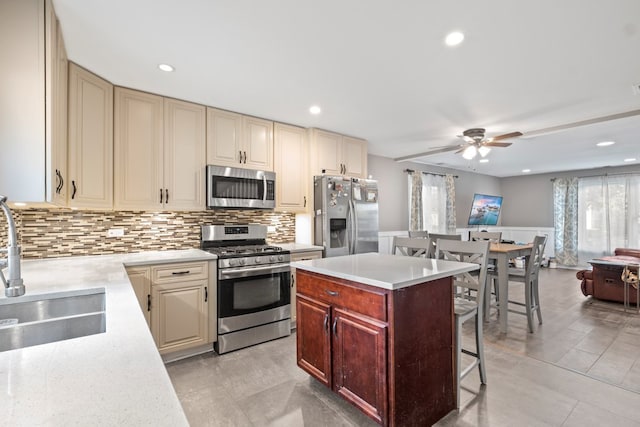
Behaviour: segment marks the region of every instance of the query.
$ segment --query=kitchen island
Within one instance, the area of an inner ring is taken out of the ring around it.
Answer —
[[[88,256],[22,261],[22,272],[27,294],[23,297],[11,298],[11,302],[51,292],[104,288],[106,299],[106,331],[93,335],[13,350],[0,352],[0,411],[3,425],[17,426],[56,425],[126,425],[187,426],[188,423],[141,310],[126,272],[125,266],[216,260],[215,256],[201,250],[191,249],[114,255]]]
[[[454,343],[455,326],[453,311],[452,276],[479,268],[474,264],[373,253],[293,262],[297,277],[297,365],[379,423],[385,425],[431,425],[455,408]]]

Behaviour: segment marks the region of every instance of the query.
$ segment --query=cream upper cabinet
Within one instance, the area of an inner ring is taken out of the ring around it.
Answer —
[[[60,26],[52,9],[50,18],[55,24],[55,45],[52,50],[52,80],[54,81],[52,97],[53,97],[52,124],[51,128],[52,136],[51,154],[53,164],[49,173],[49,182],[53,183],[51,202],[59,206],[66,206],[69,185],[67,171],[68,140],[67,136],[68,118],[68,60]]]
[[[66,58],[63,41],[51,0],[23,0],[19,1],[0,1],[0,57],[3,61],[0,67],[1,96],[0,109],[0,139],[4,153],[0,157],[0,193],[7,196],[9,202],[26,202],[66,204],[65,195],[58,192],[61,181],[58,174],[62,173],[66,182],[66,96]]]
[[[158,209],[187,210],[198,210],[204,208],[205,128],[205,107],[199,105],[166,98],[138,91],[117,87],[115,91],[115,208],[151,210]]]
[[[291,212],[306,212],[311,204],[308,195],[310,177],[308,171],[308,142],[306,136],[306,129],[279,123],[274,123],[274,162],[276,177],[276,209]]]
[[[243,132],[242,136],[243,144],[242,148],[243,160],[242,167],[269,171],[273,171],[273,122],[266,120],[253,117],[243,116]]]
[[[324,173],[328,175],[342,175],[355,177],[366,178],[367,174],[367,141],[334,133],[318,129],[310,129],[309,133],[311,144],[311,155],[312,175],[316,175]]]
[[[200,210],[205,208],[204,199],[205,193],[206,141],[206,110],[204,106],[172,99],[164,98],[164,187],[166,191],[164,205],[165,209],[178,210]]]
[[[241,142],[242,128],[242,115],[240,114],[208,107],[207,110],[207,164],[233,166],[240,167],[242,158]]]
[[[273,171],[273,122],[213,108],[207,108],[207,164],[236,167],[243,167],[260,170]]]
[[[71,63],[69,67],[69,99],[68,134],[69,138],[68,157],[68,175],[65,179],[69,207],[88,208],[101,208],[112,209],[113,203],[113,86],[106,81],[76,65]]]
[[[367,141],[351,137],[343,136],[342,145],[342,149],[344,169],[344,175],[354,177],[367,178]]]
[[[138,91],[115,87],[115,108],[114,147],[115,163],[114,167],[115,183],[115,209],[162,209],[165,195],[162,172],[163,166],[163,113],[164,103],[162,97]]]

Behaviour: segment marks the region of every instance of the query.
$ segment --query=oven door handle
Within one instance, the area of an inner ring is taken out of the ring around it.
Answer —
[[[219,279],[229,279],[241,277],[245,277],[257,275],[256,273],[261,272],[278,273],[289,272],[290,268],[289,264],[270,264],[265,266],[249,267],[240,268],[234,269],[225,269],[219,270]]]

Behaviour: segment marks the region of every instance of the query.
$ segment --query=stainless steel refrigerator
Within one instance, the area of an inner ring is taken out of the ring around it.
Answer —
[[[314,176],[314,245],[324,246],[324,256],[329,257],[370,252],[378,252],[378,190],[377,181],[339,176],[323,176]]]

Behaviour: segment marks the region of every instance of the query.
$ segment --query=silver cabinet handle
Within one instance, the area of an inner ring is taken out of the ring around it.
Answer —
[[[340,294],[336,291],[326,290],[326,293],[331,296],[337,296]]]
[[[332,329],[334,337],[337,337],[337,322],[338,318],[337,316],[334,320]]]

